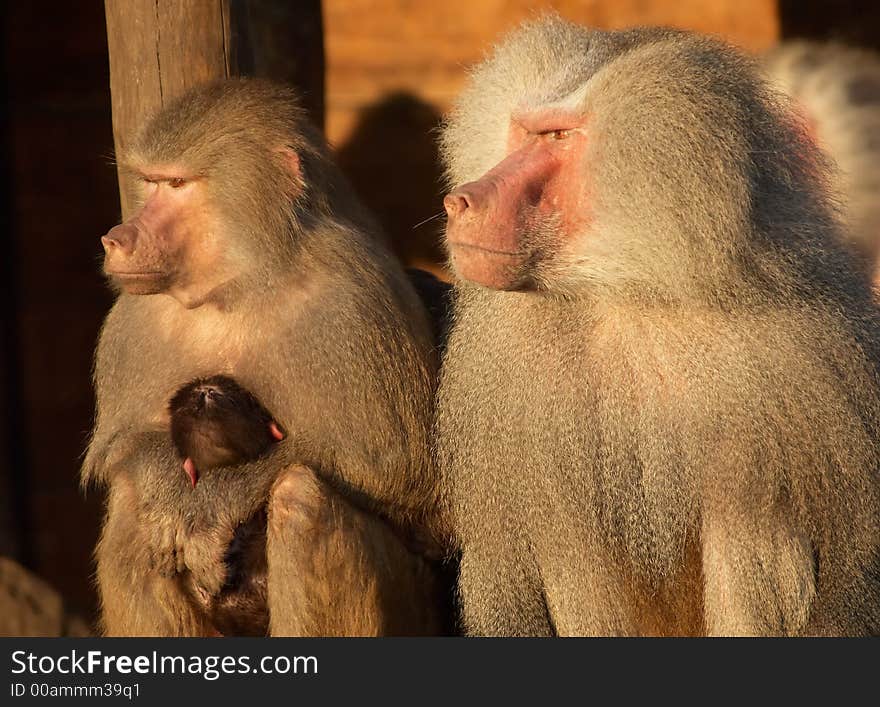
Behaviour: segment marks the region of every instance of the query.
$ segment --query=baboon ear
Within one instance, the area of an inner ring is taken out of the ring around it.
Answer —
[[[282,165],[287,169],[292,179],[297,183],[301,182],[303,177],[299,155],[292,147],[288,146],[276,147],[276,151],[282,161]]]

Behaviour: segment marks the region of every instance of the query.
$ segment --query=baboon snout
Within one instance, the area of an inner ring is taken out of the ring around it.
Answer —
[[[466,193],[456,190],[447,195],[444,199],[443,204],[449,218],[456,218],[466,211],[471,206]]]
[[[488,218],[499,207],[499,187],[489,175],[479,180],[470,182],[458,187],[445,196],[443,203],[450,222],[461,221],[468,223],[475,219],[481,219]]]
[[[107,255],[114,251],[118,251],[127,257],[133,253],[137,239],[137,228],[129,222],[127,222],[114,227],[100,239]]]
[[[198,403],[200,408],[203,408],[217,401],[217,400],[222,394],[218,389],[210,386],[205,386],[198,389]]]

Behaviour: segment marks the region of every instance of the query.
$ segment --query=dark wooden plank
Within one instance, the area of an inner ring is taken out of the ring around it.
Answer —
[[[238,67],[241,74],[265,77],[291,84],[299,90],[302,104],[316,125],[323,129],[324,121],[325,64],[322,4],[320,0],[299,0],[292,2],[281,0],[231,0],[234,47],[239,49]]]
[[[0,260],[0,269],[14,275],[0,284],[0,320],[7,320],[8,331],[0,331],[0,344],[9,386],[0,398],[6,413],[5,438],[15,445],[6,474],[0,461],[0,493],[10,493],[17,546],[3,548],[59,591],[67,602],[89,617],[95,605],[92,552],[96,542],[102,510],[101,495],[93,492],[84,497],[78,487],[78,472],[93,416],[93,396],[90,377],[93,346],[111,298],[100,274],[100,237],[118,218],[119,201],[115,171],[109,160],[113,147],[104,9],[102,2],[61,3],[51,0],[3,4],[2,58],[6,95],[3,104],[3,132],[7,140],[3,220],[2,239],[7,245]]]
[[[21,415],[22,400],[21,379],[21,364],[17,342],[19,325],[19,277],[17,241],[9,235],[13,230],[12,210],[14,202],[14,191],[8,188],[0,192],[0,231],[6,236],[3,242],[4,257],[0,258],[0,554],[27,559],[28,549],[23,543],[27,534],[27,515],[25,511],[28,496],[25,455],[26,449],[23,438]],[[0,178],[5,185],[13,185],[11,163],[11,108],[9,99],[7,53],[3,51],[0,55],[0,130]],[[7,32],[7,18],[4,12],[0,17],[0,36],[5,37]]]
[[[779,11],[782,37],[786,39],[805,38],[816,40],[829,40],[856,46],[880,50],[880,4],[875,0],[839,0],[832,2],[825,0],[779,0]]]

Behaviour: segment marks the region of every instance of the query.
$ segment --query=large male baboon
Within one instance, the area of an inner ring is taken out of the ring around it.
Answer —
[[[752,635],[869,634],[880,631],[880,323],[868,283],[842,245],[827,191],[825,164],[795,116],[769,91],[749,60],[716,41],[665,29],[602,33],[550,19],[526,26],[504,42],[475,72],[446,125],[442,141],[451,183],[446,240],[457,279],[454,321],[441,376],[437,427],[440,458],[462,554],[461,583],[465,629],[474,634],[748,634]]]

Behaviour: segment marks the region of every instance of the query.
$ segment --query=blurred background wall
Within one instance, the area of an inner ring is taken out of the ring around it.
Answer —
[[[0,258],[0,554],[13,557],[58,588],[70,607],[88,617],[95,611],[91,555],[97,536],[103,499],[94,490],[83,496],[78,487],[78,469],[93,414],[90,368],[95,340],[111,299],[100,274],[100,236],[118,220],[119,203],[114,165],[104,8],[100,0],[60,3],[49,0],[31,0],[2,4],[2,39],[0,166],[6,177],[0,212],[4,248]],[[294,62],[312,74],[296,76],[308,92],[316,121],[322,121],[344,169],[390,233],[398,253],[409,263],[436,270],[442,267],[438,240],[442,218],[414,227],[441,210],[441,186],[433,132],[464,79],[466,71],[501,33],[543,9],[554,9],[569,19],[609,29],[644,24],[672,25],[720,35],[750,51],[761,51],[789,37],[829,38],[880,49],[880,3],[873,0],[565,0],[542,2],[519,0],[448,0],[439,3],[410,0],[276,0],[231,0],[240,10],[256,12],[270,26],[273,13],[299,13],[308,32],[285,46],[265,46],[268,53],[298,52]],[[258,54],[252,72],[261,72]]]

